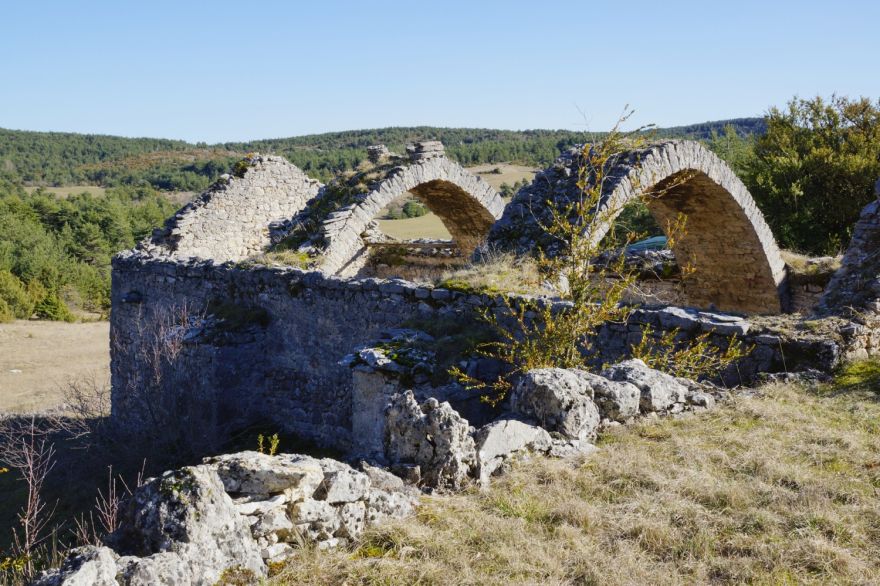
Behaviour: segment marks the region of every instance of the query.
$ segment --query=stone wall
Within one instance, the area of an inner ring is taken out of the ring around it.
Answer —
[[[267,419],[279,428],[323,444],[345,449],[351,445],[352,389],[351,372],[338,362],[355,347],[375,340],[383,330],[399,327],[412,319],[429,320],[445,315],[464,322],[474,319],[477,306],[504,312],[504,301],[497,296],[464,293],[393,280],[350,280],[287,268],[241,267],[194,261],[178,262],[128,251],[114,258],[111,325],[112,416],[132,428],[153,425],[156,407],[172,392],[187,398],[199,397],[200,416],[212,421]],[[874,330],[830,317],[826,328],[801,328],[796,321],[748,322],[740,318],[672,307],[640,310],[630,324],[611,324],[599,335],[605,361],[618,360],[639,337],[642,323],[652,324],[660,330],[679,329],[684,340],[711,331],[713,342],[724,347],[732,334],[757,347],[752,355],[726,374],[729,383],[750,382],[757,373],[833,367]],[[182,341],[157,370],[155,342],[171,339]],[[158,396],[146,397],[138,394],[155,380],[158,371],[172,384]],[[186,322],[166,318],[185,306],[188,312]],[[183,412],[178,417],[182,425],[192,423]]]
[[[821,300],[820,307],[824,312],[867,312],[875,315],[880,314],[880,251],[880,199],[876,199],[863,209],[860,218],[855,227],[852,239],[842,261],[842,266],[834,275]],[[876,187],[878,198],[880,198],[880,179]]]
[[[323,186],[307,176],[298,168],[279,156],[252,155],[238,164],[236,175],[225,175],[213,186],[179,211],[142,246],[153,253],[179,259],[194,258],[215,260],[219,262],[240,260],[264,250],[270,244],[269,223],[290,219],[303,209],[308,201],[317,196]]]

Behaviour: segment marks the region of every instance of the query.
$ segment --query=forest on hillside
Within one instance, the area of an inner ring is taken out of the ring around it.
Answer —
[[[109,187],[124,185],[139,186],[149,185],[161,191],[201,191],[230,168],[233,162],[249,152],[283,155],[312,176],[327,182],[337,173],[351,169],[366,157],[366,147],[375,144],[385,144],[394,151],[403,152],[406,143],[421,140],[439,140],[443,142],[450,157],[464,165],[504,162],[541,166],[549,165],[564,148],[602,136],[562,130],[531,130],[519,131],[424,127],[348,131],[305,136],[208,145],[171,140],[62,133],[31,132],[0,129],[0,176],[11,182],[37,186],[94,185]],[[763,118],[745,118],[655,130],[657,136],[705,140],[730,125],[740,137],[759,134],[765,129]]]

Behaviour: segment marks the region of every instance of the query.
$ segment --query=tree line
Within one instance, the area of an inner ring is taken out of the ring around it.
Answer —
[[[380,143],[401,153],[406,142],[432,139],[444,141],[449,156],[465,165],[508,161],[542,167],[552,162],[561,150],[587,139],[583,133],[550,130],[516,131],[420,127],[351,131],[284,139],[211,145],[166,140],[0,130],[0,321],[18,318],[72,319],[71,307],[105,314],[109,310],[110,258],[113,253],[131,247],[172,214],[176,206],[163,191],[200,191],[229,169],[242,153],[254,151],[281,153],[311,175],[325,181],[365,160],[367,146]],[[766,117],[716,122],[654,131],[656,137],[700,139],[732,166],[754,197],[782,247],[811,254],[837,254],[847,245],[861,208],[873,199],[873,184],[880,175],[880,101],[833,96],[829,99],[793,99],[783,108],[771,108]],[[61,198],[42,188],[28,194],[25,184],[55,185],[93,183],[110,187],[103,196],[84,194]],[[653,226],[645,208],[635,212],[634,223]],[[399,214],[416,217],[425,211],[413,205]]]
[[[515,131],[484,129],[424,127],[373,129],[244,142],[233,142],[211,145],[172,140],[63,133],[32,132],[0,129],[0,177],[29,185],[57,186],[87,184],[108,187],[127,185],[138,187],[148,185],[162,191],[201,191],[227,171],[233,162],[249,152],[281,154],[310,175],[325,182],[339,173],[353,169],[366,158],[366,146],[383,143],[393,150],[403,153],[406,143],[423,140],[439,140],[444,143],[449,157],[464,165],[511,162],[534,166],[545,166],[551,163],[562,150],[591,138],[600,136],[565,130],[535,130]],[[747,118],[656,130],[657,136],[699,139],[708,139],[711,133],[731,124],[741,136],[762,131],[762,118]]]
[[[116,187],[99,196],[84,193],[64,199],[41,189],[29,194],[22,186],[0,179],[0,321],[36,317],[53,320],[74,320],[72,308],[104,314],[110,309],[110,260],[113,253],[133,246],[172,213],[176,206],[158,192],[149,187]]]

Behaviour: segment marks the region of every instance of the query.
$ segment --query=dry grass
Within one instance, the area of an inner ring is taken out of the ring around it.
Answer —
[[[54,194],[59,198],[64,199],[73,195],[78,195],[83,193],[87,193],[93,196],[98,197],[103,196],[106,191],[106,188],[97,186],[87,185],[72,185],[74,186],[52,187],[43,187],[44,190]],[[39,187],[27,187],[26,190],[30,193],[34,193]]]
[[[0,325],[0,416],[5,412],[18,412],[39,411],[56,407],[63,402],[63,390],[70,379],[87,379],[103,381],[109,379],[109,323],[105,321],[88,323],[70,323],[47,321],[19,321]]]
[[[810,390],[794,386],[766,386],[759,397],[741,397],[712,412],[684,418],[649,421],[603,434],[600,452],[579,464],[537,458],[520,464],[487,492],[428,498],[416,519],[373,530],[354,550],[329,552],[302,551],[273,579],[273,584],[685,584],[700,583],[811,584],[880,584],[880,402],[880,365],[873,363],[850,372],[835,389]]]
[[[782,250],[781,255],[784,261],[796,275],[808,275],[831,274],[841,267],[842,256],[814,258],[790,251]]]
[[[539,169],[532,167],[507,163],[488,163],[465,168],[470,172],[480,177],[494,188],[500,190],[502,184],[506,183],[511,186],[516,183],[523,180],[532,181],[536,173]],[[497,169],[500,173],[494,171]]]
[[[555,293],[544,286],[545,280],[539,272],[537,263],[529,257],[518,257],[509,253],[490,253],[477,262],[470,263],[460,268],[444,272],[437,281],[437,286],[455,289],[472,289],[477,291],[497,293],[513,293],[542,295],[551,295]]]
[[[421,238],[450,239],[451,235],[437,215],[430,213],[416,218],[407,218],[396,220],[378,220],[379,227],[385,234],[401,240],[409,240]]]

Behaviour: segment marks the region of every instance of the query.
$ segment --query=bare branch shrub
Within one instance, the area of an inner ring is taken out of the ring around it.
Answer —
[[[640,155],[648,140],[643,128],[628,133],[618,129],[633,112],[624,115],[603,141],[583,146],[578,179],[579,197],[569,202],[547,202],[547,216],[534,215],[549,243],[539,244],[535,257],[539,272],[550,280],[557,280],[567,304],[554,304],[526,297],[513,300],[506,297],[507,313],[501,314],[483,309],[478,315],[496,330],[500,340],[480,345],[478,354],[505,362],[510,368],[506,374],[493,381],[475,379],[455,366],[449,371],[455,379],[469,388],[485,391],[484,399],[494,404],[503,399],[512,386],[513,378],[531,369],[547,367],[594,369],[601,365],[601,349],[597,344],[598,333],[606,324],[626,324],[637,306],[625,303],[629,292],[637,287],[638,271],[627,265],[623,250],[641,235],[633,233],[617,234],[614,220],[631,200],[615,201],[605,195],[621,177],[612,175],[623,161],[632,190],[645,200],[659,198],[692,178],[693,174],[683,173],[658,187],[650,176],[646,185],[639,184],[641,173],[629,171],[641,169]],[[666,360],[653,360],[653,364],[667,371],[679,368],[696,377],[714,370],[722,358],[708,351],[708,341],[704,338],[693,344],[684,344],[665,354]],[[687,218],[681,214],[665,226],[670,246],[685,233]],[[693,267],[681,267],[684,278],[693,273]],[[728,359],[736,359],[734,349]],[[645,330],[646,337],[653,333]]]
[[[51,533],[48,529],[55,507],[44,500],[43,489],[48,476],[55,466],[56,450],[50,436],[58,430],[51,426],[40,424],[35,416],[22,419],[7,419],[0,427],[0,464],[18,473],[26,485],[26,500],[17,516],[18,527],[13,529],[12,556],[3,560],[3,564],[12,575],[27,580],[33,578],[39,568],[39,560],[45,556],[44,547]]]
[[[175,453],[181,459],[216,449],[220,445],[223,434],[218,423],[216,403],[205,389],[197,369],[183,367],[181,361],[185,355],[188,336],[203,329],[207,322],[205,313],[184,304],[154,310],[150,316],[141,315],[136,322],[138,326],[133,346],[123,348],[119,340],[111,340],[119,352],[134,352],[141,369],[128,375],[124,388],[116,390],[114,410],[118,413],[123,432],[133,432],[142,442],[141,456],[151,453],[162,460]]]

